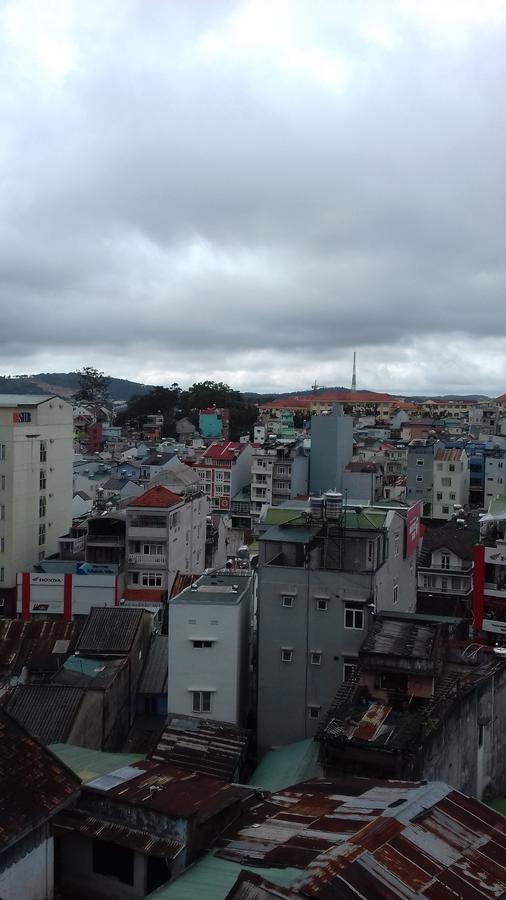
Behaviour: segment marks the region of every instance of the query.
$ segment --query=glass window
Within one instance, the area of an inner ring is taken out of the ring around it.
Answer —
[[[320,666],[322,661],[322,654],[323,653],[314,651],[310,653],[310,661],[311,665],[318,666]]]
[[[282,598],[282,603],[283,607],[287,607],[289,608],[294,606],[294,597],[290,595],[283,595]]]
[[[46,514],[46,497],[42,495],[39,499],[39,516],[40,518],[44,518]]]
[[[211,648],[213,645],[213,641],[209,640],[194,640],[192,641],[194,649]]]
[[[327,611],[328,607],[328,601],[325,599],[317,599],[316,603],[316,607],[318,611]]]
[[[318,719],[320,714],[320,708],[316,706],[310,706],[309,709],[309,717],[314,719]]]
[[[42,441],[41,440],[40,447],[40,462],[46,462],[47,460],[47,449],[46,442]]]
[[[45,490],[46,488],[46,474],[44,470],[40,470],[39,487],[40,490]]]
[[[344,625],[345,629],[355,629],[359,630],[363,629],[364,623],[364,613],[362,604],[351,602],[345,602],[344,613]]]
[[[357,659],[349,659],[343,661],[343,681],[350,681],[355,677],[357,669]]]
[[[283,648],[281,651],[281,658],[282,662],[287,663],[291,663],[293,660],[293,650],[291,649]]]
[[[196,713],[211,713],[211,692],[205,691],[194,691],[192,694],[192,710]]]

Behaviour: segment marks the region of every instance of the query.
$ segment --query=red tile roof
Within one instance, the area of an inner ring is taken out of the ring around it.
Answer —
[[[333,391],[302,398],[313,403],[327,402],[348,403],[382,403],[384,402],[393,403],[397,402],[396,398],[386,393],[379,393],[368,391]]]
[[[129,507],[156,508],[169,508],[183,501],[182,497],[162,486],[158,485],[148,490],[143,494],[137,497],[129,503]]]
[[[309,409],[310,402],[310,398],[295,398],[283,398],[271,401],[265,402],[259,405],[260,408],[269,409],[302,409],[306,410]]]
[[[502,402],[502,403],[506,402],[506,394],[503,394],[496,398],[496,402]]]
[[[143,604],[155,602],[162,602],[165,592],[159,589],[143,588],[137,589],[126,589],[123,593],[123,598],[128,601],[134,601]]]
[[[204,459],[223,460],[233,461],[244,449],[246,445],[238,442],[214,442],[206,450],[203,455]]]

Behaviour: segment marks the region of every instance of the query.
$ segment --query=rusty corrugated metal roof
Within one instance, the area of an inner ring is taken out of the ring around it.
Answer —
[[[128,655],[130,651],[142,619],[144,615],[144,610],[121,607],[92,607],[77,646],[79,653],[92,656],[96,654]]]
[[[369,707],[360,721],[353,729],[349,738],[369,741],[375,739],[383,723],[391,713],[391,707],[377,703]]]
[[[442,783],[379,782],[372,779],[349,778],[330,781],[321,779],[298,785],[270,797],[253,807],[223,834],[217,855],[238,863],[258,867],[292,867],[301,869],[301,878],[291,888],[293,896],[325,900],[336,898],[433,898],[498,898],[506,895],[506,819],[485,806]],[[266,891],[274,886],[262,880],[261,890]],[[245,896],[257,897],[253,891]]]
[[[87,837],[98,838],[152,856],[174,859],[183,848],[183,844],[178,841],[144,831],[133,829],[125,825],[95,817],[84,811],[77,809],[63,812],[56,816],[53,826],[54,835],[64,835],[70,832],[77,832]]]
[[[78,793],[81,782],[69,769],[24,730],[4,709],[0,707],[0,849],[3,850],[49,819]]]
[[[168,762],[174,765],[193,770],[227,780],[231,780],[245,753],[249,738],[249,732],[230,723],[216,721],[194,717],[171,715],[167,720],[164,730],[156,748],[151,755],[153,760]]]
[[[19,619],[0,619],[0,675],[19,675],[24,665],[31,671],[55,671],[60,667],[62,660],[73,652],[81,627],[77,622],[66,622],[62,620],[35,619],[27,621]],[[69,641],[64,653],[56,653],[55,650],[65,645],[56,645],[57,641]]]

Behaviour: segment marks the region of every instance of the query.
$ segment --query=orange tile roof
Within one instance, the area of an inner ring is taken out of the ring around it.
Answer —
[[[391,395],[384,393],[379,393],[368,391],[331,391],[331,392],[315,395],[309,395],[301,399],[308,400],[313,403],[318,402],[355,403],[369,403],[396,402],[396,398]]]
[[[148,490],[143,494],[137,497],[128,504],[129,507],[156,508],[169,508],[183,501],[182,497],[164,487],[159,485]]]
[[[496,398],[496,402],[506,402],[506,394],[503,394]]]

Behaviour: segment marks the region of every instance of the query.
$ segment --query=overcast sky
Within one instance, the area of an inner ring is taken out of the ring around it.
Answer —
[[[247,0],[59,0],[0,0],[0,372],[68,371],[89,363],[112,374],[152,383],[188,383],[209,377],[249,390],[307,389],[316,378],[321,385],[350,384],[353,350],[358,352],[358,387],[405,392],[506,392],[506,3],[495,0]]]

